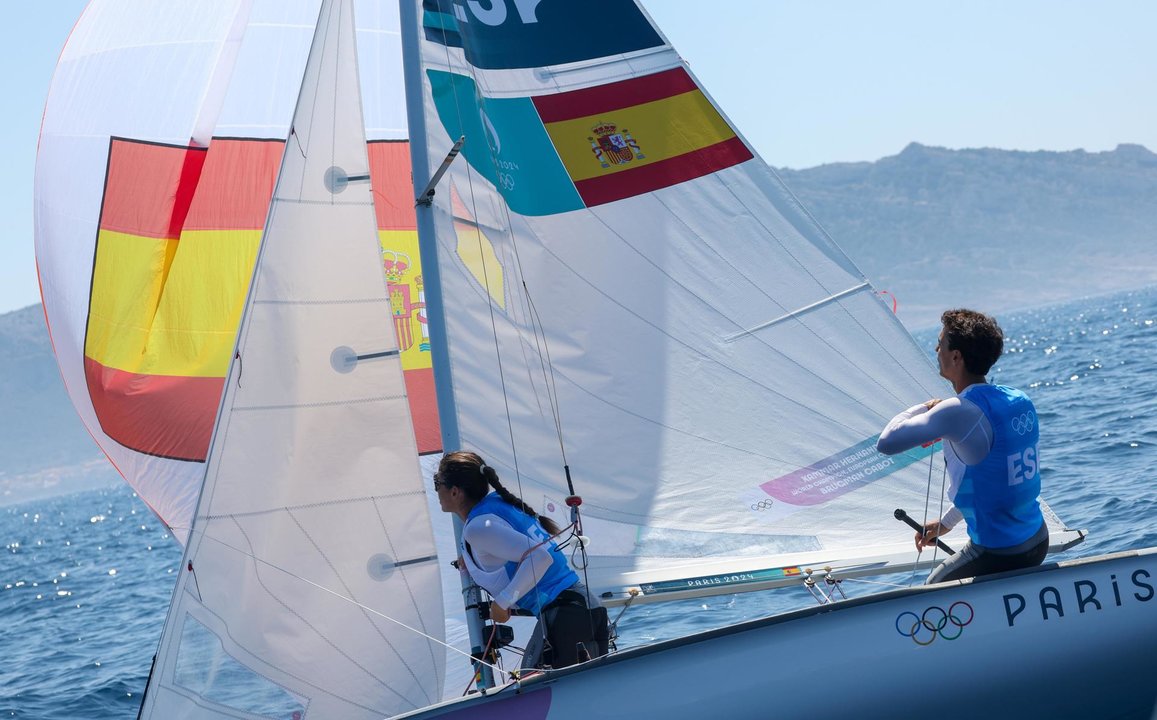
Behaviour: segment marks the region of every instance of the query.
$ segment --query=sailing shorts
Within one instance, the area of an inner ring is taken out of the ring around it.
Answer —
[[[1009,549],[992,549],[968,543],[958,552],[941,563],[929,576],[924,584],[930,584],[1038,566],[1042,563],[1048,552],[1049,542],[1047,528],[1043,523],[1041,529],[1031,538],[1020,546]]]
[[[586,593],[580,584],[564,591],[544,607],[526,649],[522,664],[523,668],[549,667],[560,668],[607,654],[609,647],[609,625],[607,610],[600,606],[588,608]],[[543,638],[543,627],[547,630]]]

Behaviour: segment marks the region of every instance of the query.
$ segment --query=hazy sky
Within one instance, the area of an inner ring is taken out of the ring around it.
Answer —
[[[1073,0],[893,0],[871,3],[860,0],[753,0],[744,3],[697,0],[643,0],[651,14],[723,110],[771,165],[803,168],[836,161],[869,161],[897,153],[910,141],[949,147],[1102,151],[1130,141],[1157,151],[1157,40],[1157,3],[1150,0],[1107,0],[1097,3]],[[0,130],[10,141],[0,181],[0,313],[39,302],[32,244],[32,182],[39,125],[46,93],[59,52],[86,0],[39,0],[35,2],[3,2],[4,22],[0,27],[0,65],[6,72]]]

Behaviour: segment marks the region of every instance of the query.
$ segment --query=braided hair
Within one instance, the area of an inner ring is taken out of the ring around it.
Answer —
[[[529,505],[502,485],[495,469],[487,465],[478,454],[468,451],[456,451],[444,455],[434,476],[436,481],[447,487],[457,487],[463,491],[468,499],[475,503],[481,501],[492,488],[502,500],[538,521],[541,526],[552,536],[560,532],[558,525],[551,519],[540,515]]]

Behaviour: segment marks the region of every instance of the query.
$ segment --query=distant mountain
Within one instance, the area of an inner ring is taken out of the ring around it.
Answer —
[[[837,163],[804,170],[777,170],[785,182],[878,288],[890,291],[899,301],[899,317],[911,328],[935,325],[943,308],[964,306],[994,312],[1157,283],[1157,155],[1139,145],[1121,145],[1111,152],[1021,152],[986,149],[951,150],[912,143],[899,154],[871,163]]]
[[[108,484],[118,477],[85,429],[67,397],[48,338],[41,306],[35,305],[0,316],[0,505],[39,496],[67,492]]]
[[[1014,152],[986,149],[957,151],[911,144],[898,155],[870,163],[832,164],[805,170],[777,170],[788,185],[879,289],[889,290],[899,301],[899,317],[911,328],[932,327],[945,307],[966,306],[996,312],[1157,283],[1157,156],[1138,145],[1122,145],[1112,152]],[[115,481],[116,475],[81,424],[67,398],[50,347],[40,305],[0,316],[0,503]]]

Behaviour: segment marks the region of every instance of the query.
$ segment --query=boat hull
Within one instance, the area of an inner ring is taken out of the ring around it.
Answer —
[[[939,718],[1013,717],[1028,718],[1152,718],[1157,694],[1157,548],[1060,563],[978,579],[900,590],[763,619],[616,654],[581,667],[529,679],[520,686],[433,707],[405,718],[531,718],[547,720],[597,717],[732,718],[784,718],[847,715],[858,718],[893,718],[908,712],[932,712]]]

